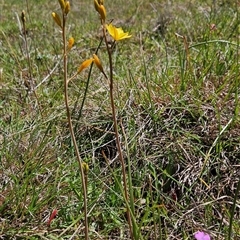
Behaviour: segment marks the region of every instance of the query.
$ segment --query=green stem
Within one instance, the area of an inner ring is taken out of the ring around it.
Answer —
[[[106,46],[109,59],[110,75],[110,81],[109,86],[110,90],[109,91],[110,95],[110,99],[112,112],[112,116],[116,141],[117,150],[119,154],[119,159],[121,163],[121,167],[123,178],[124,192],[127,208],[127,218],[129,226],[130,233],[131,239],[135,239],[133,237],[132,224],[130,212],[128,206],[128,190],[126,177],[126,173],[124,160],[122,150],[119,136],[117,119],[116,114],[114,99],[113,86],[113,67],[112,56],[111,51],[109,47],[106,35],[106,31],[104,23],[102,23],[103,29],[103,33]]]
[[[127,141],[127,137],[121,120],[120,123],[122,131],[125,141],[126,150],[127,154],[127,158],[128,176],[128,184],[129,188],[130,202],[130,206],[132,214],[136,213],[135,212],[134,200],[134,196],[132,182],[131,167],[131,163],[130,154]],[[140,231],[139,230],[134,223],[134,219],[132,216],[132,226],[134,239],[139,239],[138,235],[140,235]]]
[[[68,92],[68,86],[67,59],[67,50],[66,29],[66,21],[67,17],[64,12],[63,15],[63,24],[62,31],[63,45],[64,45],[63,49],[64,53],[63,57],[64,69],[64,95],[65,105],[67,116],[68,124],[70,133],[77,159],[78,162],[81,175],[82,188],[84,197],[84,208],[85,228],[85,240],[88,240],[88,228],[87,207],[87,190],[86,185],[85,176],[82,164],[82,160],[80,156],[80,154],[75,136],[72,122],[71,118],[71,114],[69,105]]]

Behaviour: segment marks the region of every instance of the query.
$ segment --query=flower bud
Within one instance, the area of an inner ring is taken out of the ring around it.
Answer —
[[[65,1],[63,0],[58,0],[62,10],[63,12],[65,9]]]
[[[23,10],[21,14],[21,19],[24,24],[26,21],[25,11]]]
[[[55,22],[62,28],[61,20],[58,14],[54,12],[52,12],[52,16]]]
[[[70,37],[68,41],[68,49],[70,50],[74,44],[74,38],[72,37]]]
[[[94,5],[97,12],[99,13],[102,20],[105,21],[106,17],[106,10],[103,4],[103,1],[101,0],[94,0]]]
[[[70,2],[68,1],[66,1],[65,6],[65,14],[67,15],[69,13],[70,9]]]
[[[85,162],[83,162],[82,165],[83,171],[85,175],[87,175],[89,170],[89,165]]]
[[[102,65],[100,61],[100,60],[96,54],[93,54],[93,56],[94,62],[101,72],[104,72],[103,69]]]
[[[94,60],[95,59],[91,58],[86,60],[79,66],[78,71],[79,74],[81,72],[90,65]]]
[[[105,5],[99,5],[99,11],[98,11],[100,15],[102,20],[104,21],[102,22],[105,22],[106,16],[106,10],[104,6]]]
[[[98,12],[99,6],[100,6],[98,2],[98,0],[94,0],[94,6],[96,11]]]

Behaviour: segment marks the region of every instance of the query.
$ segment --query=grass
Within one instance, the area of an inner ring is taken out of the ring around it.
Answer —
[[[130,39],[118,43],[113,53],[114,76],[115,82],[114,94],[120,133],[128,180],[132,183],[130,199],[135,202],[130,206],[139,232],[134,233],[143,239],[193,239],[193,233],[199,230],[207,231],[213,239],[236,239],[240,238],[239,193],[239,162],[240,156],[239,107],[239,8],[237,1],[177,1],[173,3],[164,1],[132,1],[127,4],[123,1],[106,1],[108,18],[134,35]],[[0,236],[4,239],[84,239],[83,197],[79,170],[69,132],[64,103],[63,69],[61,63],[61,36],[51,17],[51,11],[59,11],[58,1],[42,1],[33,2],[0,1],[0,108],[1,114],[0,125]],[[84,105],[81,110],[88,74],[86,70],[69,85],[70,103],[80,155],[90,168],[87,178],[89,234],[89,239],[130,239],[126,210],[126,204],[122,190],[122,173],[116,147],[107,80],[93,67]],[[72,75],[82,61],[92,56],[99,44],[101,33],[99,20],[91,1],[73,1],[68,21],[67,34],[75,38],[76,43],[69,55],[68,71]],[[21,32],[21,12],[24,8],[26,15],[26,29],[30,63],[27,56],[25,41]],[[107,54],[102,45],[98,54],[107,70]],[[59,213],[48,228],[47,222],[53,209],[57,209]],[[35,86],[35,93],[28,89]]]

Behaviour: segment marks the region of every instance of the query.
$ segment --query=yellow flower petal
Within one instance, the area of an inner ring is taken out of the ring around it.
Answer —
[[[106,27],[107,29],[109,34],[116,40],[115,37],[116,33],[115,29],[117,29],[111,24],[107,25],[106,23]]]
[[[86,60],[79,66],[78,70],[78,74],[79,73],[89,66],[94,60],[95,59],[91,58]]]
[[[127,32],[125,32],[121,29],[123,28],[117,28],[111,24],[107,25],[106,26],[106,27],[109,33],[113,38],[116,41],[122,40],[128,38],[129,38],[133,35],[129,35],[129,33]]]

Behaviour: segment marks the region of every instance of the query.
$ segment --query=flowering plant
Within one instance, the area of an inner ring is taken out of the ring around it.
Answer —
[[[127,32],[125,32],[121,29],[123,28],[117,28],[111,24],[107,25],[106,26],[106,27],[108,31],[108,33],[112,36],[115,41],[123,40],[124,39],[129,38],[132,36]]]

